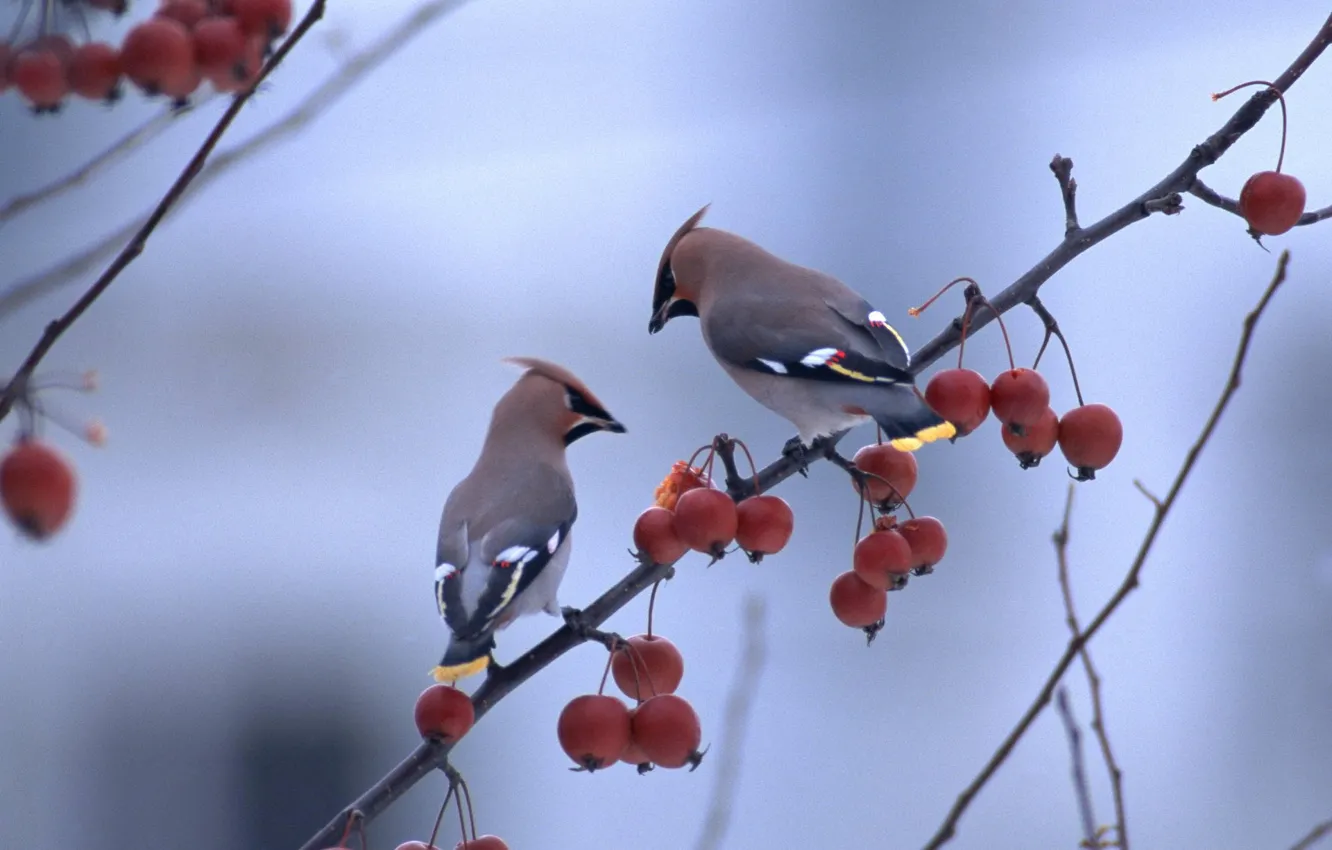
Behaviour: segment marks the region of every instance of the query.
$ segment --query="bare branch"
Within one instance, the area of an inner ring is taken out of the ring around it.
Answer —
[[[1086,644],[1100,629],[1138,584],[1139,575],[1163,524],[1203,449],[1210,439],[1230,401],[1239,387],[1242,368],[1246,359],[1256,324],[1280,285],[1285,279],[1289,255],[1287,250],[1279,258],[1275,275],[1254,310],[1246,316],[1238,349],[1225,388],[1198,438],[1188,452],[1182,465],[1153,519],[1135,558],[1120,586],[1082,634],[1071,640],[1032,703],[980,772],[961,793],[936,833],[925,846],[926,850],[935,850],[949,841],[955,833],[958,821],[974,799],[1008,757],[1034,721],[1048,704],[1058,683]]]
[[[1020,304],[1029,302],[1042,285],[1077,256],[1121,230],[1147,217],[1154,211],[1170,211],[1172,195],[1190,191],[1200,171],[1218,161],[1240,137],[1254,126],[1277,99],[1274,91],[1287,92],[1332,42],[1332,16],[1329,16],[1308,46],[1274,82],[1274,88],[1258,91],[1236,111],[1224,125],[1190,152],[1180,165],[1150,188],[1102,219],[1067,236],[1049,253],[1013,283],[992,298],[990,308],[981,307],[974,310],[968,324],[968,332],[973,333],[993,320],[996,314],[1005,312]],[[912,355],[911,372],[918,375],[959,343],[962,324],[959,316]]]
[[[1224,210],[1238,216],[1242,217],[1238,201],[1222,195],[1209,187],[1200,178],[1196,178],[1188,192],[1206,203]],[[1306,212],[1296,221],[1295,226],[1301,226],[1308,225],[1332,218],[1332,205]]]
[[[1077,184],[1071,173],[1074,162],[1070,159],[1056,153],[1049,166],[1059,185],[1065,211],[1065,239],[1080,230],[1076,208],[1076,194]]]
[[[751,595],[745,601],[743,617],[744,648],[727,701],[723,737],[723,747],[715,763],[717,767],[709,810],[696,846],[697,850],[717,850],[723,846],[732,815],[734,797],[739,784],[745,735],[767,655],[765,632],[766,605],[762,597]]]
[[[1332,833],[1332,818],[1316,826],[1291,848],[1291,850],[1308,850],[1320,841],[1323,837]]]
[[[1106,726],[1101,686],[1102,681],[1093,663],[1089,649],[1085,644],[1078,651],[1088,680],[1093,707],[1092,729],[1097,738],[1101,753],[1111,780],[1115,814],[1116,845],[1122,850],[1129,850],[1126,827],[1126,810],[1123,794],[1123,774],[1114,755]],[[1058,578],[1068,626],[1074,640],[1081,638],[1082,634],[1073,598],[1069,574],[1067,550],[1070,532],[1070,519],[1076,486],[1070,483],[1061,524],[1052,537],[1056,553]]]
[[[181,106],[169,106],[156,116],[144,122],[78,168],[66,175],[31,192],[16,196],[0,207],[0,225],[41,203],[54,199],[87,182],[156,137],[169,128],[175,119],[215,99],[217,94],[213,93]]]
[[[265,64],[254,82],[245,90],[237,94],[198,150],[150,215],[103,273],[64,315],[48,324],[44,332],[0,396],[0,420],[6,416],[37,366],[57,341],[92,305],[128,265],[142,253],[151,234],[203,168],[205,163],[235,118],[257,88],[324,14],[325,0],[316,0],[292,33]]]
[[[1070,705],[1067,687],[1060,686],[1056,695],[1056,706],[1064,727],[1070,750],[1072,776],[1085,843],[1089,847],[1096,847],[1098,843],[1098,835],[1089,787],[1086,776],[1083,751],[1080,731]]]
[[[274,144],[305,129],[374,70],[425,31],[426,26],[465,5],[468,0],[431,0],[418,6],[378,40],[350,58],[284,116],[246,140],[212,157],[180,200],[192,198],[228,171]],[[70,282],[112,255],[145,224],[146,217],[128,223],[91,246],[43,271],[13,283],[0,293],[0,316],[12,311],[53,289]]]

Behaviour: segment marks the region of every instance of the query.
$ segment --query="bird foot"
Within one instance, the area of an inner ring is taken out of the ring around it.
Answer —
[[[787,440],[782,449],[782,455],[794,463],[800,475],[808,478],[809,456],[809,451],[799,435]]]

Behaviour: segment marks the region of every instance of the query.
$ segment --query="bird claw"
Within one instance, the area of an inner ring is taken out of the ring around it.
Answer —
[[[804,477],[808,477],[808,469],[809,465],[808,450],[800,436],[794,436],[783,445],[782,455],[792,461],[797,467],[796,471]]]

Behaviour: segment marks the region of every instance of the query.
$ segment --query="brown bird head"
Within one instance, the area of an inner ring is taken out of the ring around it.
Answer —
[[[583,382],[566,369],[554,363],[530,357],[510,357],[505,360],[527,370],[496,408],[496,421],[511,420],[532,423],[542,432],[560,439],[565,447],[584,436],[599,431],[624,434],[626,428],[608,412],[600,401]]]
[[[682,240],[695,228],[708,210],[709,205],[705,205],[680,226],[667,243],[660,260],[654,287],[653,310],[649,325],[649,332],[654,334],[662,329],[669,320],[681,316],[699,316],[696,300],[699,294],[698,288],[702,281],[702,275],[677,274],[686,270],[677,268],[674,255]]]

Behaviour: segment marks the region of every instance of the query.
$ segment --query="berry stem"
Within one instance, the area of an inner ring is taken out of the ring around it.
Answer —
[[[339,844],[345,847],[353,829],[353,825],[359,821],[361,817],[361,813],[357,810],[353,809],[347,813],[347,819],[341,839],[339,840]]]
[[[972,301],[968,298],[963,314],[961,327],[959,333],[958,360],[958,369],[963,368],[964,346],[972,312]]]
[[[1278,161],[1275,170],[1279,174],[1283,166],[1287,135],[1287,124],[1288,120],[1286,103],[1284,99],[1284,93],[1270,82],[1261,80],[1256,80],[1242,83],[1224,91],[1211,94],[1211,100],[1216,101],[1240,89],[1251,86],[1264,86],[1276,92],[1280,104],[1282,119],[1282,130]]]
[[[460,830],[462,838],[462,843],[466,844],[468,840],[467,826],[464,818],[464,814],[462,804],[462,794],[460,790],[457,809],[460,825]],[[460,784],[460,789],[466,787]]]
[[[1083,406],[1084,402],[1070,347],[1057,321],[1053,315],[1044,305],[1038,296],[1034,296],[1027,303],[1042,321],[1045,327],[1045,336],[1032,368],[1036,369],[1051,337],[1057,337],[1065,353],[1079,406]]]
[[[611,669],[611,665],[613,658],[614,650],[608,651],[608,656],[604,671],[603,672],[597,694],[601,696],[604,692],[605,685]]]
[[[647,618],[647,629],[646,634],[650,637],[653,633],[653,617],[656,597],[661,581],[659,580],[653,584],[650,594]]]
[[[1017,370],[1013,356],[1010,339],[1007,333],[1005,324],[1000,313],[980,291],[977,285],[968,302],[974,301],[987,307],[994,315],[999,325],[1004,339],[1005,345],[1010,363],[1010,370]]]
[[[962,282],[966,282],[974,286],[979,286],[971,277],[960,277],[952,280],[946,284],[936,293],[920,306],[908,309],[908,314],[913,317],[917,317],[955,284]]]
[[[439,810],[428,843],[428,847],[434,847],[441,823],[449,802],[455,791],[455,783],[450,779],[448,790]]]
[[[460,782],[463,796],[466,801],[468,820],[470,824],[472,839],[474,842],[477,838],[477,832],[472,801],[469,788],[465,778],[460,778]],[[466,841],[466,834],[464,831],[464,838]]]
[[[643,677],[646,679],[651,695],[655,697],[659,694],[656,688],[646,661],[636,647],[626,642],[626,650],[629,654],[630,659],[635,671],[636,684],[638,687],[639,695],[638,699],[640,703],[643,702],[641,685],[638,681],[637,676],[637,668],[640,663],[643,671]]]
[[[758,471],[753,457],[747,446],[742,440],[734,439],[731,444],[741,447],[751,467],[751,471],[754,485],[754,495],[760,495]]]

